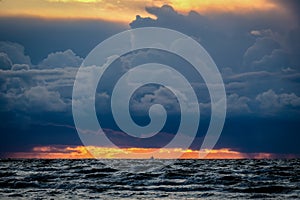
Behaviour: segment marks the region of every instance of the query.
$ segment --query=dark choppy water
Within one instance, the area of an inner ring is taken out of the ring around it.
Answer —
[[[296,160],[179,160],[169,165],[164,165],[162,168],[152,167],[140,171],[140,167],[145,165],[149,162],[154,162],[166,164],[169,161],[157,160],[152,161],[150,160],[0,160],[0,199],[46,199],[149,199],[226,199],[230,198],[243,199],[255,198],[262,199],[300,199],[300,159]]]

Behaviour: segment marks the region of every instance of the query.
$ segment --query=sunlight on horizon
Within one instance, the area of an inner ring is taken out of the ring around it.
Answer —
[[[96,154],[98,159],[149,159],[149,157],[145,157],[143,153],[148,153],[158,149],[152,148],[115,148],[111,147],[83,146],[38,146],[27,152],[17,152],[11,153],[6,156],[8,158],[50,159],[92,159],[96,158],[92,156],[89,151],[92,151],[95,156]],[[244,153],[240,152],[227,148],[223,148],[219,149],[208,150],[206,149],[200,151],[204,152],[209,154],[203,159],[270,159],[282,157],[285,158],[293,158],[297,156],[288,154],[284,155],[280,155],[269,153]],[[157,159],[177,159],[172,156],[179,152],[183,153],[179,159],[199,159],[199,151],[190,149],[172,148],[162,148],[156,153],[152,156]]]
[[[217,0],[213,1],[203,0],[188,0],[184,1],[180,0],[147,0],[143,1],[135,0],[128,0],[124,1],[118,0],[114,0],[110,1],[106,0],[25,0],[27,1],[19,0],[2,0],[0,3],[0,17],[14,17],[19,16],[28,17],[39,17],[49,19],[59,18],[68,19],[99,19],[108,21],[123,22],[128,23],[135,19],[135,15],[155,17],[145,11],[145,7],[169,5],[179,12],[185,14],[192,10],[196,11],[202,14],[208,14],[221,12],[230,12],[244,14],[254,11],[281,10],[280,6],[267,0],[257,0],[253,1],[247,0],[243,1],[233,0]]]

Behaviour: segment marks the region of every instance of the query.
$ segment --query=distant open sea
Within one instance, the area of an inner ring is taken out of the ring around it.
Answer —
[[[94,160],[90,159],[84,160],[44,160],[34,159],[12,160],[4,159],[0,161],[0,199],[148,199],[245,199],[300,199],[300,159],[282,160],[177,160],[173,161],[167,160]]]

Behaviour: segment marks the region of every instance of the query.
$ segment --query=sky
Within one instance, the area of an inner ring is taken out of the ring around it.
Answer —
[[[144,27],[162,27],[179,31],[191,37],[202,45],[214,60],[224,81],[227,98],[227,114],[223,131],[215,148],[206,158],[287,158],[300,157],[300,88],[300,3],[296,0],[255,0],[251,1],[207,0],[184,1],[176,0],[149,0],[145,1],[131,0],[122,1],[92,0],[0,0],[0,9],[0,156],[16,158],[91,158],[90,150],[105,158],[127,158],[138,152],[151,151],[161,147],[174,137],[179,122],[178,103],[166,88],[149,85],[140,89],[132,99],[132,117],[139,125],[145,125],[150,122],[146,110],[154,103],[161,103],[169,109],[167,124],[162,131],[163,138],[155,137],[150,140],[131,140],[115,124],[109,111],[109,96],[106,92],[110,90],[109,84],[113,82],[119,72],[113,71],[106,73],[104,88],[97,90],[95,105],[98,119],[102,119],[101,126],[121,148],[92,146],[84,147],[77,133],[72,116],[72,91],[76,73],[84,59],[96,45],[113,35],[125,30]],[[207,89],[201,79],[194,88],[200,101],[201,119],[196,137],[188,150],[177,147],[170,149],[163,149],[154,157],[163,158],[171,158],[177,152],[183,152],[182,158],[195,158],[209,124],[211,110]],[[133,64],[154,60],[180,67],[183,72],[193,76],[188,70],[189,66],[181,60],[170,55],[160,56],[161,52],[141,51],[121,57],[115,65]]]

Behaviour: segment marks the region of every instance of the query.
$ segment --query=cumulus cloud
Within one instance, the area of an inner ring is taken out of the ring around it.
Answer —
[[[83,59],[75,54],[72,50],[68,49],[68,50],[62,52],[62,51],[57,52],[53,53],[50,53],[39,65],[40,68],[54,68],[73,67],[79,67],[81,64],[83,60]]]
[[[47,77],[49,74],[41,72],[35,70],[31,70],[27,68],[29,66],[22,64],[14,68],[20,68],[13,71],[4,72],[3,70],[0,74],[0,80],[3,84],[1,85],[0,92],[0,101],[2,102],[0,108],[1,111],[7,112],[23,111],[23,114],[30,116],[33,113],[41,113],[47,111],[54,112],[58,112],[66,110],[70,105],[70,100],[63,98],[60,93],[59,88],[56,84],[55,79],[51,80],[54,81],[48,85],[44,85],[47,83]],[[26,68],[26,71],[19,69],[23,69]],[[53,75],[57,75],[57,73],[53,73]],[[64,78],[61,75],[60,78]]]
[[[28,64],[14,64],[11,69],[12,70],[16,71],[19,70],[29,70],[30,68]]]
[[[6,53],[0,52],[0,69],[8,70],[11,69],[12,63],[12,62]]]
[[[21,97],[23,101],[24,101],[28,111],[29,110],[32,112],[34,112],[39,111],[37,112],[48,111],[57,112],[65,110],[65,109],[67,105],[66,104],[61,98],[60,94],[56,91],[48,91],[46,87],[36,86],[37,87],[33,87],[28,90],[24,92],[23,96]]]
[[[280,109],[286,107],[299,108],[300,106],[300,97],[293,93],[287,94],[289,93],[285,93],[279,94],[276,93],[271,89],[269,90],[258,95],[257,95],[256,99],[260,104],[260,106],[261,108],[270,112],[278,111]]]
[[[291,51],[292,45],[288,44],[288,40],[285,36],[275,32],[269,29],[264,29],[262,30],[253,30],[249,33],[257,37],[255,43],[247,49],[244,55],[244,66],[248,67],[252,67],[252,69],[263,69],[271,71],[278,71],[282,68],[289,66],[293,63],[293,59],[290,58],[293,57],[294,52],[292,49]]]
[[[253,64],[253,62],[261,60],[264,56],[269,55],[273,52],[274,49],[279,49],[280,47],[280,45],[273,39],[269,37],[261,37],[257,38],[255,43],[250,47],[247,50],[244,55],[244,65],[249,66],[249,65],[252,66]]]
[[[147,89],[152,92],[149,93],[144,87],[144,90],[139,93],[141,94],[136,95],[132,102],[133,109],[140,112],[147,111],[151,105],[156,104],[160,104],[162,105],[169,111],[176,113],[180,112],[179,108],[179,104],[178,100],[174,94],[168,89],[164,87],[160,87],[151,91],[151,86]]]
[[[41,113],[45,111],[59,112],[70,108],[71,97],[72,93],[72,88],[76,73],[76,68],[52,69],[46,69],[42,70],[34,69],[29,69],[27,64],[19,65],[13,65],[13,70],[4,70],[0,71],[0,80],[1,84],[0,91],[0,101],[2,102],[0,108],[1,111],[17,111],[23,110],[25,114],[29,115],[33,112],[37,113],[37,112]]]
[[[248,103],[252,100],[249,98],[244,96],[240,96],[237,94],[232,94],[228,96],[227,97],[227,110],[232,114],[237,114],[241,115],[246,114],[250,112],[250,107],[249,109]]]
[[[31,65],[31,60],[29,56],[25,55],[24,51],[24,47],[21,45],[17,43],[0,41],[0,52],[4,53],[8,56],[12,63],[13,64],[26,64]]]
[[[265,55],[259,60],[253,61],[253,65],[252,66],[260,68],[266,68],[270,70],[273,70],[278,71],[278,70],[288,66],[290,65],[288,54],[282,49],[274,49],[270,54],[266,55]]]

